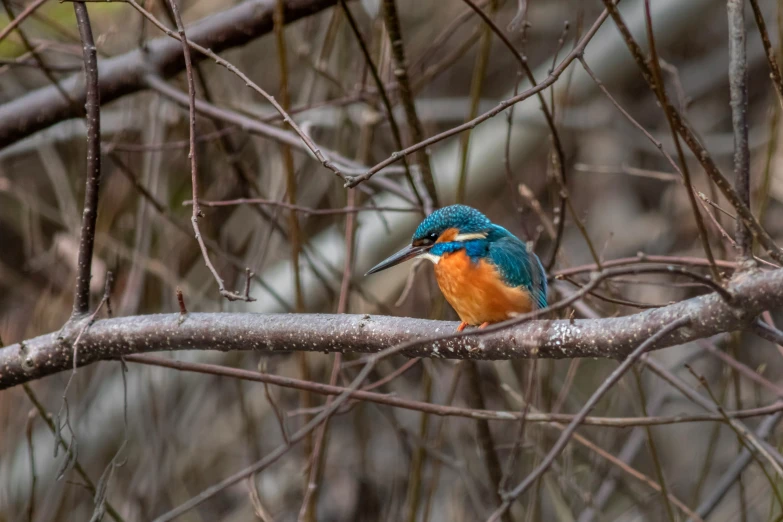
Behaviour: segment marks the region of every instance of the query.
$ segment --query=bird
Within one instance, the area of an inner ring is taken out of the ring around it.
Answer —
[[[540,259],[524,242],[506,229],[492,222],[478,210],[467,205],[455,204],[435,210],[419,224],[412,237],[410,244],[370,269],[366,275],[373,274],[414,258],[423,258],[432,262],[438,286],[446,299],[462,321],[457,329],[460,333],[468,326],[486,327],[547,306],[547,278]]]

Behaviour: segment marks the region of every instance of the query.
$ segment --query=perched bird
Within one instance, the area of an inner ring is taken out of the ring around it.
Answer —
[[[527,312],[547,306],[547,285],[545,272],[538,257],[525,244],[506,229],[493,223],[477,209],[463,205],[452,205],[433,212],[418,226],[409,245],[372,268],[366,275],[375,273],[416,257],[426,258],[433,262],[437,282],[446,299],[456,311],[461,320],[458,332],[470,325],[484,327],[491,323],[501,322]]]

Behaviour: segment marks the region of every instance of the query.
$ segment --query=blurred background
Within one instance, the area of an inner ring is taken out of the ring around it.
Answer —
[[[284,128],[272,106],[231,72],[207,59],[197,67],[198,98],[219,110],[197,116],[199,197],[208,202],[255,198],[256,204],[204,205],[200,225],[213,262],[229,288],[241,293],[250,268],[252,303],[221,298],[190,229],[187,88],[185,74],[149,80],[148,88],[102,106],[102,177],[92,287],[96,305],[112,272],[111,298],[115,316],[178,312],[178,287],[189,311],[368,313],[455,320],[427,265],[409,263],[365,279],[365,270],[407,242],[430,203],[415,196],[400,161],[352,190],[299,146],[288,148],[263,132]],[[641,254],[704,259],[697,228],[681,178],[655,145],[677,158],[665,116],[609,18],[588,45],[583,57],[612,100],[576,60],[542,93],[555,122],[563,157],[557,154],[537,96],[531,97],[471,130],[435,143],[427,151],[440,205],[467,202],[530,243],[553,276],[551,302],[587,282],[591,268],[562,275],[568,269]],[[119,361],[79,369],[68,391],[68,437],[76,440],[78,463],[95,484],[104,475],[110,504],[124,520],[152,520],[285,443],[279,420],[291,434],[324,402],[324,397],[252,382],[129,363],[125,381]],[[496,506],[478,421],[436,416],[366,402],[340,409],[328,425],[321,454],[313,460],[314,435],[252,478],[224,490],[180,520],[483,521]],[[687,520],[679,506],[670,513],[658,490],[660,484],[692,511],[714,493],[742,448],[729,425],[713,421],[641,428],[583,427],[578,431],[595,446],[572,441],[550,472],[511,510],[514,521]],[[7,344],[60,329],[71,313],[84,184],[86,146],[83,121],[68,119],[0,150],[0,339]],[[284,53],[273,31],[221,54],[279,101],[288,98],[294,120],[323,150],[360,174],[400,149],[376,84],[339,2],[284,27]],[[530,86],[513,55],[462,0],[396,1],[410,81],[425,138],[453,128]],[[574,413],[618,363],[604,360],[479,362],[480,386],[471,386],[459,361],[422,360],[400,375],[393,373],[408,362],[400,356],[382,362],[371,380],[393,377],[376,391],[432,403],[519,411],[526,396],[535,411]],[[728,78],[728,27],[725,1],[651,0],[655,36],[668,93],[724,173],[732,178],[733,143]],[[54,437],[26,392],[20,386],[0,393],[0,521],[90,520],[95,499],[62,451],[53,457]],[[777,397],[783,366],[780,349],[754,336],[736,334],[657,352],[650,358],[707,401],[711,395],[683,365],[689,364],[728,411],[768,405]],[[82,71],[82,51],[71,3],[46,2],[0,43],[0,104]],[[777,240],[783,240],[783,159],[778,102],[753,13],[746,7],[752,208]],[[496,23],[542,81],[604,10],[599,0],[485,1],[476,2]],[[705,292],[682,279],[646,275],[615,280],[562,317],[623,316]],[[639,383],[631,373],[601,401],[594,415],[621,417],[705,413],[704,408],[640,365]],[[132,52],[165,35],[126,3],[87,3],[101,61]],[[165,357],[234,367],[329,383],[333,354],[194,353],[179,351]],[[380,0],[347,2],[388,94],[404,145],[412,144]],[[779,521],[778,481],[752,462],[705,520]],[[711,186],[695,158],[685,153],[716,258],[734,262],[732,210]],[[509,485],[526,477],[560,433],[548,423],[528,423]],[[58,413],[69,373],[30,384],[43,410]],[[186,25],[236,7],[237,1],[179,0]],[[487,424],[501,464],[511,455],[518,423],[493,421]],[[774,49],[779,50],[783,25],[779,2],[758,0]],[[642,1],[622,0],[620,9],[635,37],[646,48]],[[561,165],[570,206],[557,256],[552,258],[559,222]],[[751,380],[712,354],[717,349],[763,377]],[[148,1],[143,5],[168,27],[174,27],[164,2]],[[1,28],[31,2],[6,0]],[[337,384],[348,383],[360,368],[346,355]],[[315,459],[317,492],[303,509],[309,470]],[[416,158],[409,157],[419,193],[427,193]],[[764,417],[743,420],[751,431],[763,427]],[[646,130],[645,134],[617,109],[615,102]],[[267,124],[261,130],[242,124],[243,119]],[[781,439],[772,428],[772,447]]]

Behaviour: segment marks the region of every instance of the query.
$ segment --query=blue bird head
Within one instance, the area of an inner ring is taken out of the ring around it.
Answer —
[[[412,258],[421,256],[434,258],[446,252],[461,248],[469,242],[473,243],[473,250],[482,245],[476,245],[477,241],[483,242],[498,234],[497,230],[501,230],[507,234],[508,232],[492,223],[486,216],[474,208],[464,205],[452,205],[437,210],[431,214],[420,223],[412,237],[411,244],[380,263],[367,272],[367,275],[389,268]],[[444,234],[450,234],[447,239]]]
[[[464,205],[452,205],[437,210],[431,214],[419,225],[412,238],[412,244],[432,242],[436,242],[446,230],[455,229],[459,235],[478,235],[486,233],[492,225],[491,221],[483,214],[474,208]]]
[[[522,287],[529,292],[535,307],[542,308],[547,307],[547,284],[545,271],[539,259],[528,246],[503,227],[492,223],[488,218],[476,209],[463,205],[452,205],[438,210],[429,215],[417,228],[409,245],[372,268],[367,275],[381,271],[415,257],[424,257],[437,264],[444,255],[462,250],[475,262],[482,260],[494,266],[505,284],[511,287]]]

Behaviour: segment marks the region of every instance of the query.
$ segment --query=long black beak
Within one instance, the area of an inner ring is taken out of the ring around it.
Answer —
[[[367,272],[365,275],[376,273],[396,265],[413,258],[425,252],[430,249],[432,245],[416,246],[409,245],[381,262]]]

